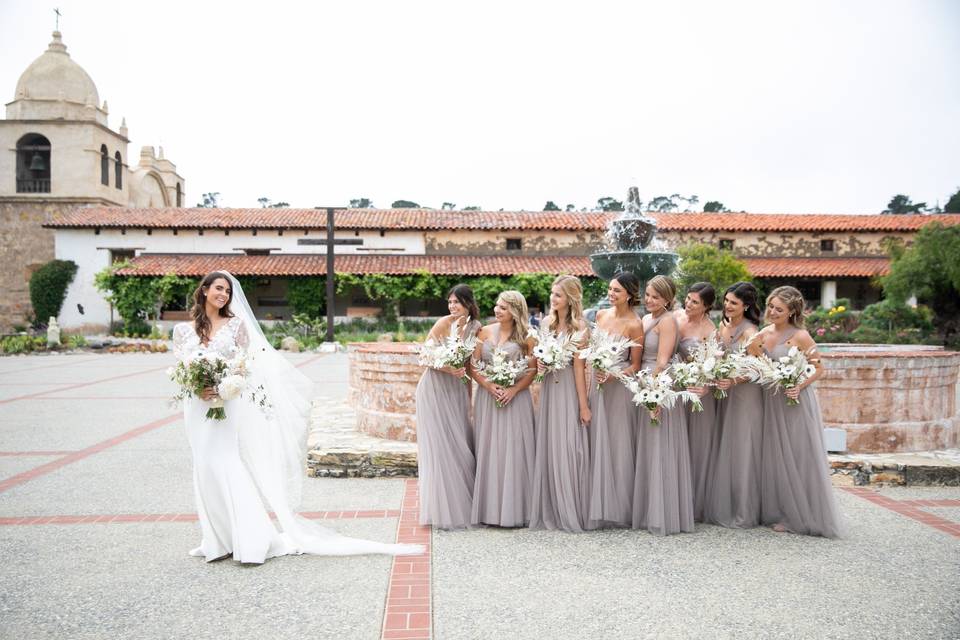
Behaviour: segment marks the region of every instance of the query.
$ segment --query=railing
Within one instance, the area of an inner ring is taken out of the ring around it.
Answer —
[[[18,179],[16,182],[16,189],[18,193],[50,193],[50,179]]]

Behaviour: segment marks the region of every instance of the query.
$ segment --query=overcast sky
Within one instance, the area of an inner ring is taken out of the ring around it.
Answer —
[[[546,200],[592,207],[600,196],[625,197],[628,186],[637,184],[644,199],[679,192],[751,212],[876,213],[898,192],[941,206],[960,185],[960,5],[956,0],[804,0],[797,2],[562,2],[485,1],[271,2],[181,2],[0,0],[0,93],[10,102],[20,73],[47,47],[54,24],[53,5],[62,10],[61,30],[69,53],[93,78],[110,107],[111,128],[127,117],[134,163],[143,144],[161,145],[185,178],[189,205],[199,201],[202,192],[219,191],[226,206],[256,206],[261,195],[297,206],[344,205],[352,198],[368,197],[381,208],[400,198],[439,208],[444,201],[493,209],[541,209]]]

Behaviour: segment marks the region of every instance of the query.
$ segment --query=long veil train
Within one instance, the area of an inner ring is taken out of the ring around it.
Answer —
[[[300,504],[305,461],[309,411],[314,383],[271,346],[255,317],[240,284],[233,275],[223,271],[229,277],[232,290],[231,310],[243,323],[249,337],[250,376],[253,386],[262,385],[273,408],[266,414],[258,412],[264,419],[241,424],[239,431],[240,453],[268,509],[276,514],[288,554],[343,555],[376,554],[411,555],[423,553],[424,549],[421,545],[383,543],[347,537],[323,527],[297,514],[295,510]]]

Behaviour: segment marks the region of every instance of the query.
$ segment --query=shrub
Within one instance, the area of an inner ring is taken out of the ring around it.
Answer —
[[[851,334],[860,324],[858,313],[850,309],[850,301],[846,299],[838,299],[831,309],[818,308],[805,317],[805,326],[815,340],[822,342],[849,342],[853,339]]]
[[[717,292],[718,303],[722,298],[723,292],[731,285],[740,281],[751,281],[751,276],[745,263],[737,258],[732,251],[721,250],[714,246],[701,243],[691,243],[677,248],[680,259],[677,276],[678,289],[684,293],[692,284],[702,281],[711,283]]]
[[[889,331],[904,330],[918,330],[926,335],[933,331],[933,313],[929,308],[924,306],[912,307],[900,301],[889,298],[880,302],[867,306],[861,314],[860,321],[862,325]]]
[[[74,278],[78,267],[73,261],[54,260],[43,265],[32,274],[29,284],[30,297],[34,312],[36,324],[45,326],[49,318],[58,316],[62,307],[68,287]]]

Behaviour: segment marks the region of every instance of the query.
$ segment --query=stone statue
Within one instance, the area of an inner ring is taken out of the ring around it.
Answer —
[[[61,345],[61,330],[58,324],[56,317],[50,317],[49,319],[47,331],[47,347],[57,347]]]

